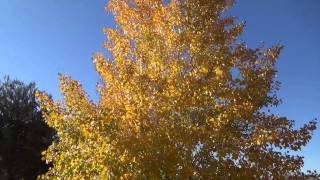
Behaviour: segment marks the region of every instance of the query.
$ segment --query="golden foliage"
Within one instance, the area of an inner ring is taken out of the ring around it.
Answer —
[[[275,80],[275,64],[282,47],[278,45],[271,48],[262,48],[250,49],[243,43],[236,43],[236,39],[242,32],[244,23],[236,24],[234,17],[226,17],[222,14],[234,2],[225,0],[175,0],[165,3],[160,0],[110,0],[106,9],[114,14],[117,28],[103,30],[108,38],[104,45],[112,54],[112,59],[105,59],[103,55],[97,54],[93,59],[102,81],[98,86],[100,98],[98,103],[90,101],[78,82],[62,75],[60,89],[64,98],[62,102],[54,102],[46,94],[37,94],[42,107],[47,111],[44,115],[49,125],[57,130],[59,138],[44,154],[46,159],[54,165],[47,174],[41,176],[40,179],[184,179],[191,178],[199,179],[230,178],[262,178],[271,177],[278,178],[289,174],[293,176],[301,173],[302,158],[278,150],[283,149],[297,151],[308,142],[317,123],[313,121],[298,130],[293,129],[293,121],[263,111],[277,105],[279,101],[275,94],[279,85]]]

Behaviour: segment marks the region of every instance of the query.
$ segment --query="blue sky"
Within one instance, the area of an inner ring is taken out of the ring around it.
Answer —
[[[59,98],[57,73],[65,73],[80,81],[91,96],[96,99],[95,86],[98,78],[91,60],[92,55],[96,52],[107,52],[101,47],[105,37],[102,32],[103,27],[114,26],[112,16],[104,11],[105,0],[78,0],[74,1],[64,0],[0,0],[0,76],[9,75],[27,82],[33,81],[37,83],[38,87],[52,94],[54,98]],[[257,1],[249,0],[241,0],[228,13],[237,16],[239,20],[246,20],[247,26],[244,33],[240,39],[246,41],[250,47],[256,47],[262,40],[268,46],[279,42],[285,46],[277,65],[279,71],[278,78],[282,83],[279,95],[283,99],[283,104],[275,110],[277,114],[285,116],[296,121],[298,126],[316,117],[320,118],[320,35],[320,0],[299,1],[295,0],[261,0]],[[310,143],[301,153],[305,158],[305,169],[315,169],[320,170],[319,164],[320,160],[320,130],[318,130]]]

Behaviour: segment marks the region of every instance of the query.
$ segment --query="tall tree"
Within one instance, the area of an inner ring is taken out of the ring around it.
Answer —
[[[152,0],[109,0],[107,9],[114,14],[117,28],[104,30],[108,38],[104,46],[113,54],[109,60],[99,53],[93,58],[97,71],[101,77],[101,81],[97,87],[100,97],[98,102],[91,101],[78,82],[67,76],[61,75],[60,89],[65,101],[54,102],[46,94],[37,94],[42,106],[46,111],[45,118],[48,124],[57,130],[60,141],[51,145],[44,157],[55,165],[42,179],[56,178],[129,179],[180,179],[251,178],[278,178],[286,176],[298,176],[302,174],[303,158],[286,152],[299,150],[311,140],[311,135],[316,126],[316,121],[311,121],[299,129],[294,129],[294,121],[273,114],[266,110],[279,105],[280,101],[275,94],[280,85],[275,79],[276,71],[275,64],[282,48],[281,44],[268,48],[248,48],[244,42],[238,42],[237,38],[243,31],[244,23],[237,24],[234,17],[226,16],[224,12],[235,2],[231,0],[174,0],[170,1]]]
[[[54,130],[51,128],[43,121],[39,107],[36,101],[35,94],[36,88],[34,83],[26,84],[17,80],[13,80],[6,76],[3,81],[0,81],[0,179],[9,179],[7,180],[16,179],[36,179],[39,174],[44,174],[48,169],[48,165],[40,159],[42,158],[41,152],[47,148],[51,142]]]

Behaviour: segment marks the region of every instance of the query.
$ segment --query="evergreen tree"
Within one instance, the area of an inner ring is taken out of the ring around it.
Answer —
[[[3,81],[0,81],[0,179],[36,179],[39,174],[44,174],[48,169],[48,165],[40,159],[42,158],[41,152],[48,147],[52,140],[54,130],[47,125],[43,120],[41,116],[41,112],[35,98],[35,94],[36,88],[34,83],[26,84],[17,80],[13,80],[6,76]]]

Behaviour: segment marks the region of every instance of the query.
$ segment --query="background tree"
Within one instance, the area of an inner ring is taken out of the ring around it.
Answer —
[[[105,178],[116,179],[120,178],[155,179],[193,178],[197,179],[242,178],[278,178],[286,176],[302,176],[303,157],[291,155],[288,151],[298,151],[311,139],[311,135],[316,126],[316,121],[311,121],[298,130],[294,129],[294,121],[272,114],[268,109],[279,105],[280,101],[275,94],[280,85],[275,79],[276,72],[275,64],[282,48],[281,44],[268,48],[248,48],[244,42],[238,42],[237,37],[243,32],[244,23],[236,24],[235,17],[227,16],[223,13],[233,4],[233,0],[174,0],[170,1],[152,0],[110,0],[107,9],[114,14],[117,28],[104,30],[108,37],[105,46],[112,54],[111,59],[106,59],[99,53],[93,59],[101,79],[97,88],[101,98],[96,103],[90,100],[77,81],[61,74],[60,89],[65,101],[54,102],[45,94],[38,94],[42,106],[46,111],[45,118],[48,124],[57,130],[60,141],[54,144],[46,151],[45,158],[54,164],[53,168],[41,178],[89,178],[94,179]]]
[[[38,175],[44,173],[48,170],[48,166],[45,162],[41,160],[41,152],[48,147],[52,140],[53,133],[53,129],[48,127],[48,126],[43,120],[37,103],[35,97],[36,88],[34,83],[26,84],[17,80],[13,80],[6,76],[3,81],[0,81],[0,179],[36,179]]]

